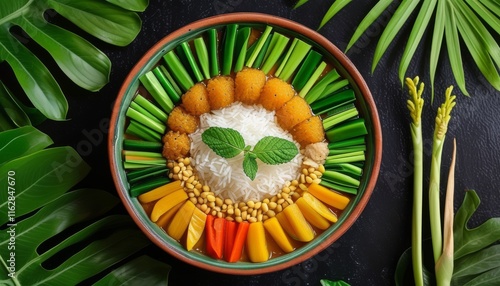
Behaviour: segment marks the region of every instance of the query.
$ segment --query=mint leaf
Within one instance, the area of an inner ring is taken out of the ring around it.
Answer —
[[[243,170],[246,175],[253,181],[255,179],[258,168],[258,166],[255,157],[250,153],[246,153],[244,157],[243,164]]]
[[[214,127],[210,127],[202,133],[202,141],[218,155],[224,158],[233,158],[244,150],[245,146],[244,139],[239,132],[235,130],[230,128]]]
[[[292,160],[298,153],[298,149],[294,143],[285,139],[280,138],[271,136],[266,136],[259,141],[251,152],[255,154],[262,162],[272,165],[276,165],[286,163]]]

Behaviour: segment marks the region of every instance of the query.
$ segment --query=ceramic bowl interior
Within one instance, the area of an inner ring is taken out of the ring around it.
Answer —
[[[118,95],[112,115],[109,139],[109,152],[112,175],[120,198],[128,212],[138,226],[150,240],[163,250],[175,257],[183,261],[202,268],[213,271],[232,274],[258,274],[280,270],[306,260],[327,247],[340,237],[357,219],[367,203],[374,188],[378,176],[382,152],[382,138],[380,125],[375,104],[368,88],[362,77],[347,57],[329,41],[318,33],[292,21],[274,16],[252,13],[235,13],[204,19],[188,25],[168,35],[151,48],[134,67],[126,78]],[[139,77],[149,71],[161,60],[163,55],[184,41],[192,39],[211,28],[221,28],[230,23],[246,24],[264,28],[268,24],[275,30],[285,35],[298,38],[313,45],[327,60],[331,62],[341,75],[348,80],[356,96],[356,105],[366,124],[368,131],[366,142],[367,146],[365,163],[359,192],[344,211],[338,222],[333,225],[306,245],[290,253],[274,258],[262,263],[241,262],[235,263],[228,263],[222,260],[216,260],[197,252],[187,252],[182,245],[170,237],[160,228],[151,221],[136,198],[131,198],[128,193],[129,187],[122,159],[122,145],[124,138],[124,130],[127,122],[125,113],[140,85]]]

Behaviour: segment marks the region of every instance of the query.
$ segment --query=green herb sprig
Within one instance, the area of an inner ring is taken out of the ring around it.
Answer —
[[[292,160],[299,152],[297,147],[293,142],[280,138],[272,136],[266,136],[259,140],[253,148],[249,145],[245,145],[244,137],[237,131],[230,128],[214,127],[210,127],[202,133],[202,141],[214,151],[218,155],[227,159],[232,158],[238,155],[242,152],[244,153],[243,168],[244,173],[252,180],[254,180],[258,171],[257,158],[266,164],[275,165],[286,163]]]

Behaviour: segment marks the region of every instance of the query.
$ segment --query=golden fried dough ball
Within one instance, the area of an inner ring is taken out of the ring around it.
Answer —
[[[312,116],[312,112],[307,102],[301,97],[296,95],[284,104],[281,108],[276,111],[276,115],[278,123],[282,128],[289,131],[297,124],[311,117]]]
[[[208,81],[207,85],[208,95],[208,101],[210,106],[212,110],[220,109],[229,105],[234,102],[235,84],[233,78],[228,76],[219,76],[212,78]]]
[[[325,139],[324,130],[322,123],[322,121],[319,116],[313,116],[295,125],[290,132],[295,140],[304,148],[306,146],[313,143],[317,143],[322,141]]]
[[[198,128],[199,122],[199,118],[190,114],[181,106],[176,106],[169,115],[167,122],[168,126],[171,130],[189,134],[194,132]]]
[[[190,140],[187,134],[174,131],[169,131],[163,138],[164,145],[162,155],[168,159],[173,160],[178,160],[176,159],[187,157],[190,151]]]
[[[203,83],[197,83],[186,92],[182,97],[182,104],[186,111],[192,115],[197,116],[210,111],[210,106],[208,101],[207,90]]]
[[[235,100],[249,105],[257,103],[260,96],[261,89],[265,85],[266,81],[266,75],[260,70],[252,68],[248,68],[240,71],[236,74],[235,81]]]
[[[295,92],[292,86],[286,82],[278,78],[270,78],[266,83],[262,89],[258,103],[262,104],[262,106],[268,110],[274,111],[281,107],[295,95]]]

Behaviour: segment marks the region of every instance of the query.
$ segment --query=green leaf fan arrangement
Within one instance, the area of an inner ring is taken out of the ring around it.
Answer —
[[[89,279],[97,280],[94,285],[123,285],[123,283],[147,285],[166,285],[168,272],[170,267],[147,256],[138,256],[139,252],[150,243],[126,215],[104,215],[118,204],[118,199],[106,191],[94,189],[69,190],[85,177],[90,169],[74,149],[69,147],[45,148],[52,144],[52,140],[45,134],[30,126],[0,132],[0,185],[4,191],[0,195],[0,285],[76,285],[83,282],[88,283]]]
[[[53,15],[54,11],[86,32],[107,43],[119,46],[127,46],[137,35],[141,28],[141,20],[136,12],[144,11],[148,4],[148,0],[129,0],[125,1],[109,0],[2,0],[0,4],[0,62],[6,62],[12,69],[20,85],[25,92],[35,109],[26,107],[0,82],[0,103],[3,108],[0,112],[0,131],[14,127],[28,125],[33,121],[38,122],[41,115],[52,120],[65,120],[68,109],[68,103],[59,85],[47,67],[12,32],[13,27],[18,27],[50,54],[61,70],[77,85],[89,91],[98,91],[109,81],[111,62],[107,56],[84,38],[52,23],[46,19],[46,15]]]
[[[432,33],[429,64],[430,78],[433,94],[435,77],[442,46],[446,45],[447,53],[454,77],[458,86],[463,94],[468,95],[462,58],[463,54],[462,49],[464,45],[472,57],[477,67],[492,87],[500,92],[500,48],[498,42],[498,36],[500,36],[500,2],[493,0],[403,0],[398,6],[381,35],[377,44],[372,64],[372,73],[376,68],[378,63],[406,22],[416,15],[409,37],[405,37],[406,45],[399,66],[398,74],[402,84],[408,68],[415,53],[426,33]],[[359,24],[345,50],[348,51],[371,25],[395,2],[391,0],[379,0]],[[319,28],[323,27],[329,20],[346,6],[352,0],[336,0],[325,14]],[[300,0],[295,7],[305,4],[309,0]]]

